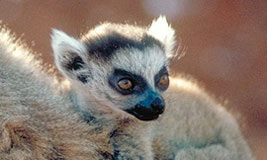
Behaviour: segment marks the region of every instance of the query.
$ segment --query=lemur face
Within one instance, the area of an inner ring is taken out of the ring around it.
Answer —
[[[121,109],[133,115],[141,120],[153,120],[157,118],[161,114],[164,112],[165,106],[164,100],[161,94],[167,89],[169,84],[168,73],[167,67],[168,63],[166,55],[164,54],[164,50],[158,46],[153,46],[143,49],[145,50],[131,49],[124,49],[117,51],[111,60],[112,67],[112,71],[109,75],[108,81],[110,86],[115,92],[110,95],[111,100],[118,106],[122,106]],[[116,97],[126,97],[123,99]]]
[[[52,37],[52,46],[54,51],[56,64],[59,70],[69,79],[72,84],[78,91],[82,92],[85,97],[102,105],[121,110],[127,114],[132,115],[141,120],[152,120],[156,119],[164,112],[165,104],[163,97],[160,95],[167,89],[169,84],[168,73],[168,59],[171,55],[174,43],[174,31],[168,25],[165,18],[161,17],[156,21],[148,29],[135,26],[109,23],[101,25],[92,30],[80,40],[75,39],[60,31],[54,30]]]

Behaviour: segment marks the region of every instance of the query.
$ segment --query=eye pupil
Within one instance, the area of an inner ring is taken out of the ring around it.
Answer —
[[[168,84],[169,80],[167,75],[163,75],[160,79],[159,83],[161,84],[159,85],[164,85]]]
[[[130,80],[126,79],[123,79],[118,82],[118,86],[122,89],[126,90],[131,88],[132,86],[132,82]]]

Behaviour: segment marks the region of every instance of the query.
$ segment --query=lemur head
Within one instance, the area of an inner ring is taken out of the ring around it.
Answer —
[[[104,23],[91,30],[79,40],[67,35],[63,31],[53,30],[52,39],[52,46],[54,53],[56,66],[59,70],[71,83],[75,91],[89,101],[97,102],[101,106],[107,106],[117,110],[124,111],[124,113],[132,115],[141,120],[153,120],[158,118],[158,116],[164,112],[165,104],[164,100],[161,94],[167,89],[169,84],[168,73],[168,60],[172,55],[172,51],[175,43],[174,36],[174,31],[168,24],[165,17],[160,17],[147,28],[144,28],[132,25],[124,24],[118,24]]]

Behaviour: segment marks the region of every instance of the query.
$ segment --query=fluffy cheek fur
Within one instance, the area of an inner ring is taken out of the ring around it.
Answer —
[[[92,76],[86,80],[89,80],[85,83],[84,83],[78,80],[71,80],[75,87],[78,87],[78,91],[90,101],[95,103],[96,102],[101,105],[99,106],[106,106],[111,107],[116,110],[121,110],[126,109],[131,106],[134,105],[133,97],[129,95],[130,96],[123,96],[111,87],[108,82],[109,77],[113,72],[112,68],[108,63],[104,64],[104,63],[100,64],[92,63],[90,68]],[[123,106],[123,108],[122,108],[118,106]]]

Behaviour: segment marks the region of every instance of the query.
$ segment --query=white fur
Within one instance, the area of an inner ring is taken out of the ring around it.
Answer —
[[[86,59],[87,57],[86,53],[86,48],[83,43],[82,43],[74,38],[61,31],[56,29],[52,29],[51,41],[51,45],[54,53],[55,61],[56,65],[61,72],[67,77],[70,77],[65,74],[68,74],[62,66],[62,63],[66,62],[64,61],[68,61],[75,56],[74,54],[79,55],[82,59]]]
[[[158,19],[153,21],[148,31],[148,33],[160,41],[165,45],[166,53],[167,53],[167,57],[170,58],[174,56],[174,50],[173,52],[175,45],[175,32],[173,28],[168,24],[165,16],[160,16]]]
[[[72,51],[80,53],[86,54],[86,50],[84,44],[72,37],[61,31],[56,29],[52,29],[51,42],[52,47],[54,52],[55,52],[57,56],[65,53],[63,52]]]

